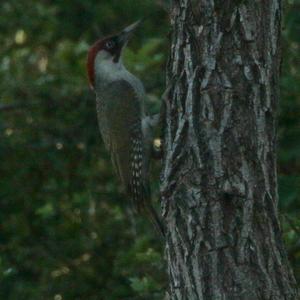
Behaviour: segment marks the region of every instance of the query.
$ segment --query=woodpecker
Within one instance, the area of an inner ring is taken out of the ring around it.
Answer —
[[[151,118],[145,115],[144,103],[146,96],[144,86],[140,80],[126,69],[122,61],[122,51],[126,46],[130,37],[140,22],[138,21],[125,28],[118,34],[106,37],[95,42],[89,50],[87,61],[87,70],[90,87],[95,92],[98,123],[100,130],[106,149],[110,152],[114,168],[128,196],[132,199],[133,205],[137,213],[148,216],[150,220],[155,226],[158,231],[164,236],[164,229],[158,216],[151,203],[149,183],[149,163],[152,146],[152,129]]]

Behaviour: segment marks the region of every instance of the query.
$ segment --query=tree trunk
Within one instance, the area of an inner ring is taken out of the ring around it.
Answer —
[[[295,281],[287,260],[278,219],[277,205],[276,144],[276,112],[279,95],[280,37],[281,0],[248,1],[172,0],[171,19],[173,29],[172,44],[168,69],[168,80],[170,88],[166,100],[166,119],[164,135],[164,162],[161,185],[163,216],[167,229],[167,241],[166,250],[170,283],[170,299],[199,299],[210,300],[219,299],[272,300],[297,299]]]

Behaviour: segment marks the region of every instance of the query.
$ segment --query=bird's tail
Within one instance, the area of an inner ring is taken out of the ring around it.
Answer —
[[[160,218],[159,217],[157,213],[151,203],[147,203],[145,206],[145,212],[148,216],[150,221],[154,226],[156,230],[161,236],[163,238],[165,238],[165,230]]]
[[[166,237],[165,236],[165,232],[164,227],[161,220],[158,215],[151,202],[150,189],[145,187],[146,186],[142,184],[139,189],[133,189],[133,193],[130,193],[133,201],[133,204],[137,211],[137,213],[146,216],[153,225],[162,238]]]

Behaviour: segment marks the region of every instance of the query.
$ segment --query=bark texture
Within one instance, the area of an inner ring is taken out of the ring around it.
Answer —
[[[164,135],[164,163],[161,186],[163,214],[167,229],[167,241],[166,250],[170,281],[170,296],[171,300],[196,299],[212,300],[219,299],[272,300],[297,299],[295,281],[287,260],[278,219],[277,205],[276,150],[276,109],[279,96],[280,38],[281,0],[250,1],[172,0],[171,21],[173,29],[171,50],[168,68],[168,83],[170,87],[166,100],[166,119]]]

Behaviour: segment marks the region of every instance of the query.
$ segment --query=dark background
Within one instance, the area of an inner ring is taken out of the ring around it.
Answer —
[[[160,96],[164,90],[164,72],[168,53],[170,27],[168,17],[164,10],[152,0],[135,1],[73,0],[2,0],[0,4],[0,239],[0,299],[18,300],[53,299],[86,299],[91,300],[162,299],[167,282],[162,247],[151,226],[140,219],[135,220],[122,194],[112,170],[109,156],[104,150],[97,126],[94,95],[88,88],[85,70],[85,64],[88,47],[101,36],[117,31],[140,18],[145,19],[130,43],[124,59],[128,68],[144,81],[149,97],[149,109],[154,112],[159,110]],[[278,154],[279,174],[280,217],[290,260],[299,281],[300,275],[300,76],[299,50],[300,34],[300,1],[284,1],[283,54],[279,124],[279,150]],[[157,198],[158,188],[159,164],[155,163],[156,179],[152,181],[153,198]]]

